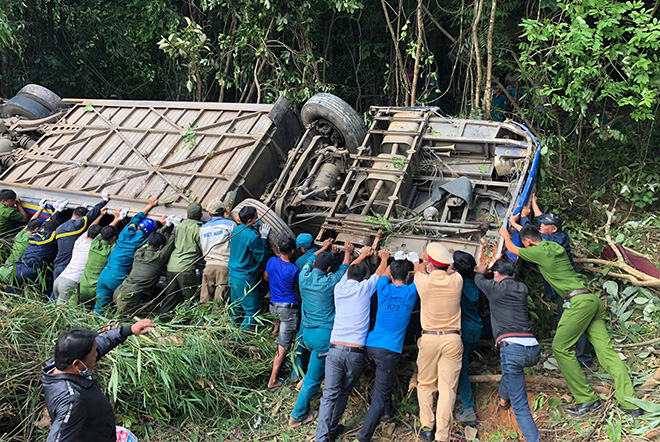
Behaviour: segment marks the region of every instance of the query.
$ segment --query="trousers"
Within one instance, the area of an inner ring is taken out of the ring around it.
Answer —
[[[53,287],[54,298],[58,305],[64,304],[70,301],[72,297],[75,299],[74,303],[76,303],[78,295],[77,291],[78,283],[75,281],[62,277],[58,277],[54,282]]]
[[[186,300],[193,298],[195,296],[200,285],[200,281],[194,269],[180,273],[178,272],[167,272],[167,286],[165,299],[161,302],[160,309],[160,314],[172,311],[180,304]]]
[[[541,351],[539,346],[525,347],[517,345],[509,345],[500,349],[500,355],[502,370],[502,378],[500,383],[499,394],[500,398],[511,401],[510,402],[520,428],[527,442],[540,442],[540,433],[531,414],[527,397],[524,367],[530,367],[539,362]]]
[[[307,371],[303,381],[302,387],[299,393],[291,415],[294,420],[301,421],[305,419],[309,413],[310,403],[314,395],[318,392],[325,377],[325,369],[326,355],[329,350],[331,329],[319,328],[310,328],[304,327],[303,332],[303,341],[305,346],[311,353]]]
[[[113,299],[114,292],[121,284],[127,275],[123,274],[120,275],[112,274],[104,269],[99,277],[97,285],[96,300],[94,308],[94,314],[102,314],[107,308]]]
[[[455,334],[445,335],[438,335],[422,334],[418,341],[418,347],[419,351],[417,360],[418,370],[418,386],[417,391],[421,425],[430,428],[436,427],[435,439],[441,441],[448,440],[450,433],[453,418],[452,413],[456,397],[457,386],[462,363],[463,346],[460,336]],[[437,406],[435,416],[433,412],[434,400],[434,395],[437,391],[438,395]]]
[[[599,362],[615,381],[615,397],[623,409],[633,409],[638,408],[624,398],[636,396],[627,368],[612,346],[605,322],[605,312],[601,301],[594,293],[576,295],[564,304],[565,308],[552,343],[552,348],[559,366],[569,388],[575,400],[579,404],[593,402],[599,398],[589,385],[576,357],[573,347],[584,332],[593,345]]]
[[[239,322],[241,310],[243,311],[243,319],[240,324],[240,328],[245,330],[254,328],[256,323],[255,318],[259,309],[259,300],[258,281],[248,281],[240,279],[232,279],[230,276],[229,283],[231,295],[230,315],[235,322]]]
[[[475,407],[471,383],[470,384],[468,371],[469,359],[479,343],[481,336],[482,326],[475,327],[466,327],[462,325],[462,332],[461,339],[463,343],[462,366],[459,377],[458,390],[462,405],[462,409],[464,410]]]
[[[576,357],[579,362],[585,365],[591,365],[593,361],[594,346],[588,340],[586,333],[583,333],[578,340],[575,346]],[[548,283],[544,281],[549,288],[552,294],[556,295],[558,320],[560,320],[564,311],[563,303],[564,305],[564,299],[551,288]]]
[[[366,353],[350,351],[351,347],[340,346],[336,347],[331,346],[328,351],[325,364],[325,382],[320,405],[316,436],[316,442],[328,442],[331,435],[337,428],[346,406],[348,398],[362,372]]]
[[[226,294],[228,287],[228,268],[226,264],[215,261],[208,261],[203,271],[200,301],[202,303],[213,301],[221,301],[226,299]]]
[[[374,362],[376,369],[374,387],[370,405],[364,419],[362,427],[356,438],[360,442],[370,442],[375,430],[383,415],[391,415],[394,413],[391,396],[396,380],[396,369],[400,358],[400,354],[385,349],[373,347],[367,347],[367,357]]]

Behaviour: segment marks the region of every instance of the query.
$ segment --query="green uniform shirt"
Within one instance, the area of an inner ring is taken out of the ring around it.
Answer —
[[[3,236],[10,231],[11,231],[15,223],[24,222],[24,217],[19,211],[0,203],[0,236]]]
[[[349,267],[347,264],[342,264],[335,273],[326,273],[319,269],[313,268],[311,263],[307,263],[300,272],[299,281],[299,287],[302,300],[302,325],[309,328],[313,328],[332,329],[335,315],[334,294],[334,288],[344,275]]]
[[[177,273],[186,270],[194,270],[194,267],[191,266],[202,254],[200,231],[201,221],[187,219],[180,223],[175,229],[174,250],[167,265],[167,272]]]
[[[560,244],[543,239],[538,245],[527,248],[521,247],[518,252],[520,257],[525,260],[536,264],[544,278],[550,285],[560,296],[564,297],[569,293],[575,290],[587,288],[586,286],[578,273],[577,274],[572,266],[565,249]]]
[[[114,248],[115,244],[111,244],[106,241],[102,240],[99,234],[91,243],[87,261],[80,282],[80,303],[95,296],[97,284],[100,275],[107,263],[110,254]]]
[[[146,294],[150,294],[157,284],[163,268],[173,251],[175,242],[175,234],[172,233],[167,242],[159,251],[146,245],[136,250],[132,268],[128,276],[118,288],[122,294],[135,293]],[[164,233],[169,229],[166,226],[158,231]]]
[[[14,237],[14,241],[11,253],[4,265],[0,270],[0,282],[6,283],[13,271],[14,265],[17,260],[20,259],[23,254],[27,249],[29,245],[30,234],[26,232],[26,227]]]

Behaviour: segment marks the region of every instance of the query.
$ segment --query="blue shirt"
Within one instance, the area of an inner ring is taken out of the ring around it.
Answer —
[[[120,232],[114,248],[110,254],[104,272],[107,275],[112,275],[118,277],[125,277],[129,274],[133,264],[133,261],[136,250],[146,243],[148,239],[148,235],[143,231],[138,228],[139,223],[147,217],[143,212],[139,212],[133,217],[128,225]]]
[[[308,328],[321,328],[331,330],[333,326],[335,313],[334,298],[334,288],[346,272],[348,268],[348,264],[342,264],[335,273],[329,273],[327,274],[323,271],[312,267],[311,263],[307,263],[303,268],[299,276],[299,285],[302,301],[302,325]]]
[[[300,271],[295,264],[283,260],[279,257],[273,257],[268,260],[266,267],[271,295],[270,302],[275,303],[292,303],[297,305],[298,301],[296,296],[295,287],[298,281]]]
[[[385,349],[397,353],[401,353],[408,324],[417,299],[417,291],[414,283],[407,285],[397,285],[390,283],[388,276],[383,276],[378,280],[377,287],[378,307],[374,329],[367,336],[366,346]]]
[[[229,270],[229,277],[232,279],[254,282],[259,280],[260,272],[260,267],[265,258],[267,250],[266,245],[266,239],[262,239],[256,229],[245,225],[239,225],[233,230],[232,237],[230,241],[230,253],[228,266]]]

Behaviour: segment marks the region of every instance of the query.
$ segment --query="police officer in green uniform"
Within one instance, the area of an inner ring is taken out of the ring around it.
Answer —
[[[573,347],[584,332],[593,345],[600,364],[611,376],[615,383],[615,396],[624,412],[636,417],[642,412],[625,398],[636,396],[627,368],[613,348],[606,328],[604,307],[598,296],[590,291],[573,268],[563,247],[556,243],[543,239],[538,229],[533,226],[526,226],[520,232],[520,239],[525,248],[519,248],[511,240],[508,230],[504,228],[499,230],[509,252],[537,265],[543,277],[564,300],[564,313],[560,319],[552,346],[557,361],[568,386],[578,406],[566,409],[571,415],[581,416],[601,406],[598,397],[589,385],[576,357]]]

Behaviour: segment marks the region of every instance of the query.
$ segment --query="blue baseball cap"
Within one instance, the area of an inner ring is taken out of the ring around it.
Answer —
[[[298,234],[296,241],[296,248],[304,248],[308,249],[312,247],[313,242],[313,238],[311,234],[307,233],[303,233],[299,235]]]

